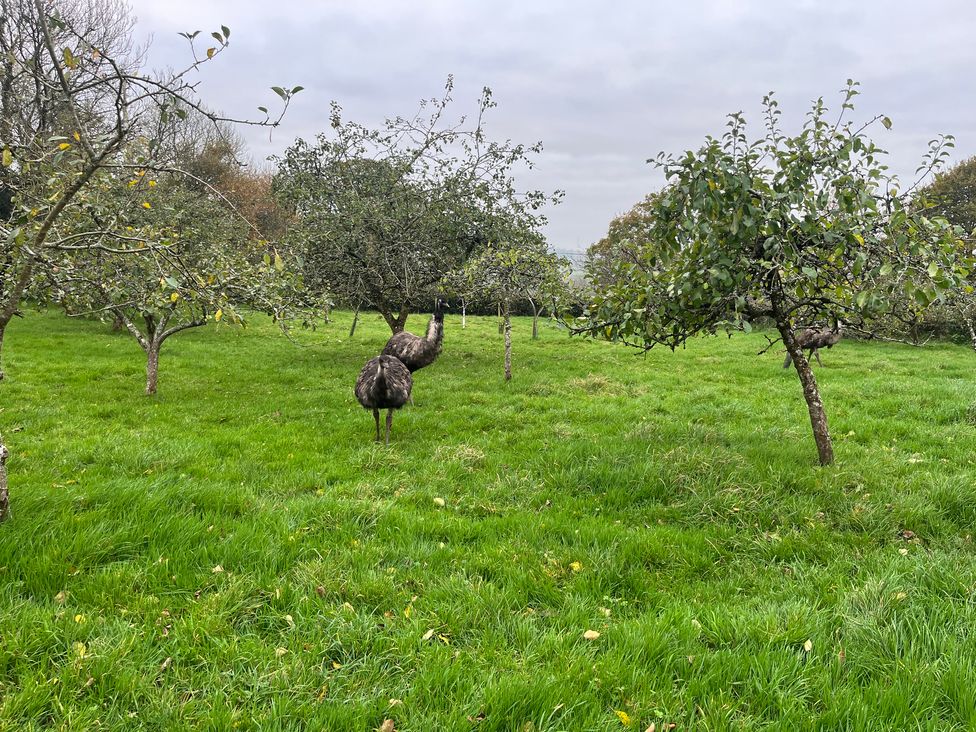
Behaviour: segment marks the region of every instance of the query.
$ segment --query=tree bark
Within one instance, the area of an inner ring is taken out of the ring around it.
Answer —
[[[538,339],[538,321],[539,309],[532,298],[527,298],[532,308],[533,312],[532,335],[532,339]]]
[[[146,351],[147,355],[147,368],[146,395],[149,396],[155,395],[157,390],[160,348],[161,344],[151,341]]]
[[[353,337],[357,326],[359,313],[360,313],[361,303],[356,306],[352,323],[349,334],[349,338]]]
[[[509,304],[505,301],[502,313],[503,317],[505,352],[504,364],[505,368],[505,380],[508,381],[512,379],[511,364],[511,328]]]
[[[831,438],[829,432],[827,419],[815,377],[811,367],[801,348],[796,341],[790,324],[782,318],[777,318],[777,327],[800,379],[811,422],[814,437],[817,447],[820,464],[824,466],[832,464],[834,460]]]
[[[501,334],[504,332],[504,319],[502,313],[502,306],[500,302],[497,307],[498,307],[498,333]]]
[[[466,302],[464,298],[461,299],[462,311],[462,329],[466,329]]]
[[[395,318],[391,309],[382,309],[381,313],[393,333],[395,334],[403,331],[410,311],[403,305]]]
[[[324,306],[324,313],[323,311],[324,318],[324,322],[327,324],[331,323],[330,312],[330,307],[327,302]]]
[[[974,325],[974,318],[967,318],[966,320],[968,329],[971,339],[972,346],[975,351],[976,349],[976,325]],[[2,341],[2,332],[0,332],[0,341]],[[0,378],[2,378],[2,370],[0,370]]]
[[[0,524],[10,516],[9,505],[9,499],[7,475],[6,463],[9,453],[2,441],[2,436],[0,436]]]

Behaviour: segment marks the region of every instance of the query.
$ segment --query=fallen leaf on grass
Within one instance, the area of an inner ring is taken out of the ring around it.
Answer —
[[[440,497],[435,497],[433,500],[434,504],[439,507],[444,507],[446,506],[446,502],[444,498]]]
[[[578,561],[573,561],[569,566],[573,572],[579,572],[583,570],[583,565]]]
[[[212,569],[212,573],[216,574],[217,573],[223,573],[224,571],[223,567],[222,566],[218,564]]]
[[[395,728],[393,720],[387,718],[378,729],[378,732],[395,732]]]
[[[433,637],[435,633],[435,629],[431,628],[432,629],[427,630],[422,637],[422,641],[428,641]]]
[[[813,647],[813,645],[812,640],[809,639],[804,642],[803,647],[804,651],[808,653],[812,651]]]
[[[631,717],[625,712],[620,710],[615,710],[615,714],[620,720],[623,725],[628,727],[632,725],[633,721]]]
[[[593,630],[586,630],[583,635],[584,639],[589,640],[594,640],[598,639],[601,635],[601,633],[597,631]]]

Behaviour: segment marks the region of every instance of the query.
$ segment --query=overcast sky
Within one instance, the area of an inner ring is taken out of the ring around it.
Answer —
[[[283,149],[298,136],[310,137],[327,127],[330,100],[338,100],[346,118],[376,126],[387,116],[413,113],[419,99],[439,95],[448,74],[455,75],[457,111],[471,111],[481,86],[492,87],[498,105],[487,122],[489,135],[528,143],[541,140],[545,147],[535,170],[518,178],[525,187],[566,191],[564,203],[550,211],[547,233],[554,249],[580,251],[602,236],[610,219],[662,184],[661,173],[644,161],[660,151],[676,152],[699,145],[706,134],[721,134],[727,112],[742,110],[758,128],[760,98],[771,89],[778,93],[787,131],[795,129],[811,100],[823,95],[833,107],[848,76],[862,82],[857,118],[886,113],[894,122],[891,132],[878,128],[877,142],[890,151],[889,165],[904,178],[911,177],[930,139],[942,131],[956,136],[955,161],[976,155],[976,0],[935,0],[925,3],[890,0],[712,0],[597,2],[566,0],[411,0],[309,0],[134,0],[138,34],[152,37],[150,60],[155,66],[179,66],[189,55],[179,31],[231,28],[231,47],[201,73],[201,94],[210,105],[230,115],[253,115],[258,104],[273,107],[272,85],[304,86],[272,140],[258,132],[244,134],[257,161]]]

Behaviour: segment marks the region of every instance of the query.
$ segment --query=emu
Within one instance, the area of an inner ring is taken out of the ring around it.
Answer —
[[[368,361],[359,374],[355,387],[356,398],[363,407],[373,411],[376,428],[376,441],[380,442],[380,409],[387,409],[386,430],[386,444],[389,444],[393,415],[393,411],[402,407],[410,397],[412,386],[412,376],[406,366],[397,358],[387,355],[381,355]]]
[[[809,351],[808,358],[816,358],[819,365],[823,366],[817,350],[825,347],[829,349],[840,341],[843,334],[843,325],[839,323],[832,329],[826,326],[819,328],[805,328],[796,332],[795,337],[797,344],[801,349]],[[792,357],[788,352],[782,368],[787,369],[792,364]]]
[[[381,354],[398,358],[412,373],[433,363],[441,353],[443,337],[443,307],[449,307],[445,301],[437,298],[433,314],[427,328],[426,337],[421,337],[405,331],[392,335],[387,342]]]

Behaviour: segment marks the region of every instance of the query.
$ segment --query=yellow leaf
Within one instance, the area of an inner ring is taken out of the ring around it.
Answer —
[[[216,50],[214,47],[210,47],[212,48],[208,48],[206,53],[208,58],[212,58]]]
[[[854,237],[854,238],[859,244],[863,246],[865,242],[863,236],[855,232]]]
[[[222,309],[218,309],[215,314],[214,319],[218,322],[222,319],[223,315]]]
[[[405,617],[409,619],[411,617],[412,611],[412,604],[408,604],[405,609],[403,613]]]
[[[84,622],[85,618],[85,616],[81,614],[76,614],[74,617],[74,622],[79,623],[80,623]]]
[[[601,635],[598,631],[592,630],[586,630],[583,635],[584,639],[589,640],[594,640],[598,639]]]
[[[74,137],[75,141],[80,142],[80,136],[79,132],[75,131],[73,134],[73,139]]]
[[[72,144],[65,142],[63,142],[59,144],[58,149],[61,150],[66,150],[70,148]]]
[[[2,163],[4,167],[10,167],[13,162],[13,157],[11,152],[8,148],[4,148],[2,155]]]
[[[391,719],[385,719],[382,724],[378,729],[378,732],[395,732],[394,721]]]
[[[155,187],[157,184],[158,183],[154,180],[150,180],[148,184],[150,188],[151,187]]]
[[[170,301],[174,303],[178,301],[180,296],[178,292],[173,292],[170,297]]]
[[[342,666],[341,664],[335,661],[334,660],[331,664],[332,668],[336,670],[340,669]]]
[[[569,566],[573,572],[580,572],[583,568],[582,564],[578,561],[573,561]]]
[[[152,207],[150,203],[148,202],[143,202],[142,205],[143,208],[147,209],[151,209]]]
[[[625,712],[620,710],[616,710],[614,712],[624,726],[631,726],[633,722],[632,718]]]
[[[806,640],[803,646],[805,652],[811,652],[813,648],[813,645],[812,640],[808,639],[809,640]]]
[[[76,657],[80,659],[85,657],[87,653],[87,648],[85,644],[81,642],[77,642],[73,644]]]

